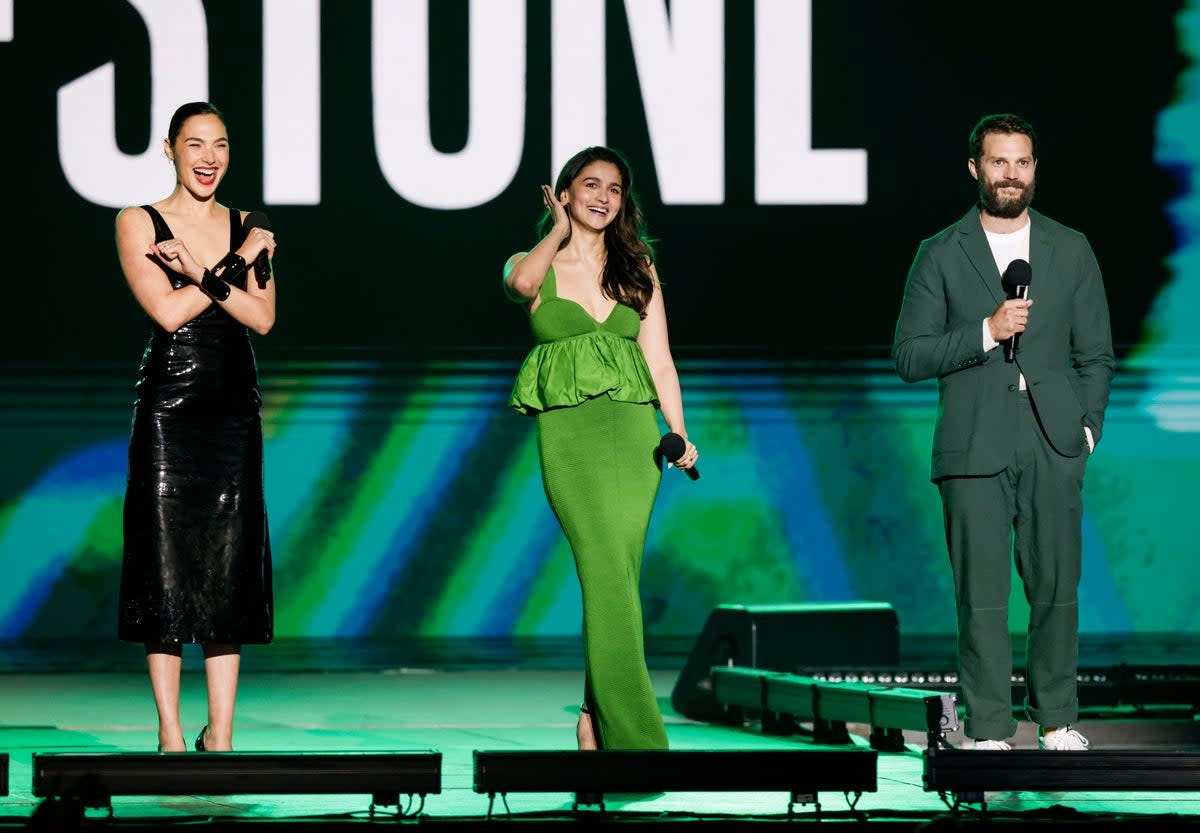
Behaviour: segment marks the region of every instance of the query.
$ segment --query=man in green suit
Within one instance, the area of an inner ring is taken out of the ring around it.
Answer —
[[[937,378],[939,403],[934,434],[931,476],[940,493],[956,593],[960,682],[966,709],[965,734],[981,749],[1006,749],[1016,729],[1011,700],[1012,657],[1008,623],[1011,560],[1014,556],[1032,610],[1028,628],[1026,713],[1039,725],[1039,747],[1055,749],[1086,749],[1087,741],[1069,725],[1077,718],[1078,588],[1081,557],[1082,484],[1086,461],[1100,439],[1114,365],[1108,308],[1098,264],[1084,235],[1029,209],[1035,186],[1037,139],[1033,128],[1017,115],[985,115],[970,133],[969,171],[978,182],[980,201],[962,219],[921,244],[909,273],[891,352],[899,374],[907,382]],[[1027,299],[1008,298],[1001,278],[1015,260],[1026,261],[1032,272]]]

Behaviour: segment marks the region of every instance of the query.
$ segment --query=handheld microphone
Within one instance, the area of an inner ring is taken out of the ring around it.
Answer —
[[[257,283],[260,289],[264,288],[271,277],[270,257],[265,249],[257,255],[254,265]],[[269,221],[265,213],[261,211],[250,211],[244,223],[244,228],[247,233],[254,228],[262,228],[269,231],[270,227]]]
[[[1002,283],[1008,300],[1027,298],[1032,276],[1031,265],[1023,259],[1015,259],[1009,263],[1002,277]],[[1016,333],[1003,342],[1004,346],[1004,360],[1009,363],[1014,362],[1019,343],[1020,333]]]
[[[661,439],[657,451],[665,460],[673,462],[681,458],[687,450],[686,441],[678,433],[668,432]],[[695,466],[683,470],[692,481],[698,480],[699,473]]]

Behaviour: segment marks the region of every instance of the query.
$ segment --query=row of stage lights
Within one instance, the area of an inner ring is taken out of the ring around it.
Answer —
[[[1162,666],[1121,664],[1113,666],[1082,667],[1076,673],[1080,709],[1115,708],[1186,710],[1196,712],[1200,701],[1200,669],[1188,666]],[[800,668],[798,673],[822,683],[860,683],[894,687],[912,686],[944,693],[955,693],[960,686],[957,672],[913,668],[859,667]],[[1026,675],[1017,669],[1011,675],[1013,706],[1023,706],[1026,693]]]
[[[875,791],[878,752],[907,753],[903,731],[924,733],[924,790],[938,792],[950,803],[981,803],[989,790],[1061,791],[1066,790],[1200,790],[1200,754],[1193,751],[1097,750],[1086,752],[1011,751],[995,752],[951,749],[945,736],[958,728],[957,705],[952,674],[891,670],[830,670],[804,675],[733,666],[713,666],[708,683],[728,725],[758,721],[763,730],[787,735],[811,724],[811,745],[797,749],[605,751],[474,751],[473,790],[489,798],[489,817],[496,798],[512,793],[574,793],[579,805],[603,805],[605,794],[681,792],[781,792],[789,795],[788,813],[796,803],[815,805],[820,814],[819,793],[833,791],[845,794],[852,810],[863,793]],[[442,754],[434,749],[385,753],[218,753],[179,755],[167,753],[36,753],[32,756],[33,796],[78,807],[110,808],[113,796],[361,794],[371,796],[371,807],[399,806],[406,795],[405,815],[419,797],[418,815],[427,796],[441,793]],[[1081,682],[1104,686],[1117,677],[1140,691],[1169,695],[1176,702],[1195,702],[1197,681],[1194,674],[1145,667],[1107,672],[1080,672]],[[870,726],[870,750],[855,745],[847,728],[850,723]],[[0,795],[8,795],[8,755],[0,753]]]
[[[925,680],[936,685],[950,685],[949,674],[936,681],[923,672],[827,671],[817,677],[733,666],[717,666],[711,670],[712,697],[723,708],[727,723],[743,725],[756,720],[764,732],[786,734],[810,725],[813,742],[837,745],[853,743],[846,725],[853,723],[870,726],[870,745],[881,751],[904,753],[904,730],[923,732],[928,743],[923,753],[923,789],[939,793],[950,807],[975,803],[986,809],[987,791],[1200,791],[1200,752],[1193,749],[1161,750],[1096,750],[1077,752],[1034,750],[983,751],[951,748],[945,736],[958,728],[956,697],[952,692],[892,686],[891,682]],[[1146,705],[1146,693],[1159,696],[1155,703],[1192,704],[1193,717],[1198,690],[1196,673],[1166,668],[1129,667],[1113,673],[1080,672],[1080,681],[1105,686],[1111,677],[1126,683],[1125,696],[1136,690],[1141,705]],[[1110,692],[1105,702],[1120,700]],[[1024,682],[1014,674],[1014,685]]]
[[[33,795],[82,815],[86,808],[111,809],[115,796],[245,795],[370,795],[370,813],[384,807],[403,807],[400,815],[420,815],[427,797],[442,791],[442,753],[430,749],[385,753],[95,753],[35,753],[32,757]],[[495,799],[513,793],[574,793],[576,809],[584,805],[604,807],[605,794],[697,792],[779,792],[789,795],[788,814],[796,804],[814,804],[820,813],[819,792],[840,791],[853,803],[865,792],[875,792],[877,753],[871,750],[761,750],[529,751],[474,751],[474,792],[488,796],[488,817],[492,815]],[[0,758],[7,775],[7,755]]]

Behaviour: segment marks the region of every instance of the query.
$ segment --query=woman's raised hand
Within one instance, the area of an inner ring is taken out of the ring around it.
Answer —
[[[551,214],[554,223],[552,231],[560,234],[565,238],[570,236],[571,230],[570,219],[565,204],[556,197],[549,185],[541,185],[544,205]]]

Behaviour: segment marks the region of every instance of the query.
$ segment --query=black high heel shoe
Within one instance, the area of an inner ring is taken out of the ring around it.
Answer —
[[[197,736],[194,744],[196,751],[202,752],[207,751],[205,745],[204,740],[208,729],[208,725],[206,725]]]

